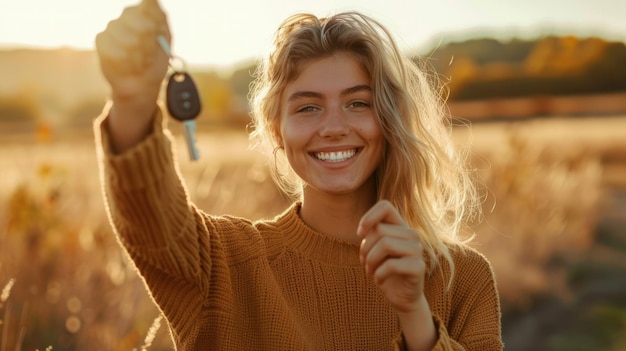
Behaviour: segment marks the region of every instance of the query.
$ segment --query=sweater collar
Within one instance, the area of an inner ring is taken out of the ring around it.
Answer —
[[[359,257],[359,243],[346,241],[332,237],[316,231],[303,222],[299,214],[301,202],[296,202],[275,219],[279,229],[284,235],[284,244],[288,250],[297,252],[315,260],[333,265],[348,266],[360,266]]]

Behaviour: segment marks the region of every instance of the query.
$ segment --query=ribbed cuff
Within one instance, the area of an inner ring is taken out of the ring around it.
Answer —
[[[432,316],[436,331],[437,331],[437,341],[433,347],[433,351],[441,351],[450,349],[449,344],[448,338],[449,338],[446,327],[439,316],[433,314]],[[394,351],[406,351],[407,349],[406,343],[404,337],[404,332],[402,331],[392,340],[392,346]]]
[[[172,136],[163,126],[163,114],[160,106],[153,119],[152,133],[134,147],[120,154],[115,154],[111,147],[108,128],[108,118],[112,105],[109,101],[105,107],[102,113],[94,122],[94,131],[99,162],[105,169],[105,173],[108,177],[107,181],[114,187],[118,187],[123,190],[134,190],[147,187],[160,180],[165,172],[173,164],[172,141]]]

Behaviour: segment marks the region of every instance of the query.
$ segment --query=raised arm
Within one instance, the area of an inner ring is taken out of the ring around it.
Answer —
[[[170,40],[166,17],[156,0],[143,0],[140,4],[126,8],[120,17],[110,22],[105,30],[97,35],[96,44],[103,74],[110,85],[112,105],[95,122],[96,141],[106,206],[112,225],[124,246],[143,275],[154,277],[148,282],[151,287],[164,285],[155,289],[160,290],[189,287],[172,287],[167,284],[173,277],[182,278],[191,285],[198,287],[207,280],[199,272],[210,273],[199,267],[210,266],[210,258],[200,253],[209,251],[208,230],[204,224],[204,218],[191,202],[172,153],[172,139],[170,133],[162,128],[162,114],[159,110],[157,101],[163,78],[167,72],[168,58],[158,44],[157,37],[161,35]]]
[[[121,153],[135,146],[150,133],[153,118],[157,108],[157,100],[162,82],[168,68],[168,58],[158,45],[157,38],[161,34],[169,41],[171,37],[166,16],[156,0],[143,0],[140,4],[126,8],[119,18],[111,21],[103,32],[99,33],[96,38],[96,46],[102,72],[111,87],[111,97],[113,104],[109,117],[108,124],[111,146],[116,153]]]

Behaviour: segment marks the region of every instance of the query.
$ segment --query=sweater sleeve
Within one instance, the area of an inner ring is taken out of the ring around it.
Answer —
[[[109,144],[107,124],[109,106],[94,123],[94,127],[102,187],[107,213],[113,228],[119,240],[137,266],[141,274],[146,278],[159,272],[159,276],[168,276],[194,284],[196,288],[206,293],[207,286],[203,286],[208,280],[206,275],[211,269],[210,255],[204,254],[210,251],[207,223],[200,212],[191,203],[186,189],[175,163],[174,155],[172,151],[173,139],[170,133],[163,128],[163,119],[160,109],[154,119],[152,133],[132,149],[117,155],[112,152]]]
[[[433,319],[437,333],[437,341],[432,351],[462,351],[503,350],[503,345],[501,337],[501,318],[500,305],[493,270],[486,258],[472,249],[468,249],[466,255],[458,255],[456,270],[449,295],[449,308],[444,314],[440,315],[433,313]],[[406,350],[406,346],[402,337],[393,340],[394,350]]]

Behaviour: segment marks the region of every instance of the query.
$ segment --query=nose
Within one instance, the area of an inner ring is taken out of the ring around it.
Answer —
[[[329,108],[324,115],[321,121],[319,130],[319,134],[321,137],[328,138],[344,136],[349,134],[350,130],[349,124],[347,123],[346,116],[345,112],[340,108]]]

